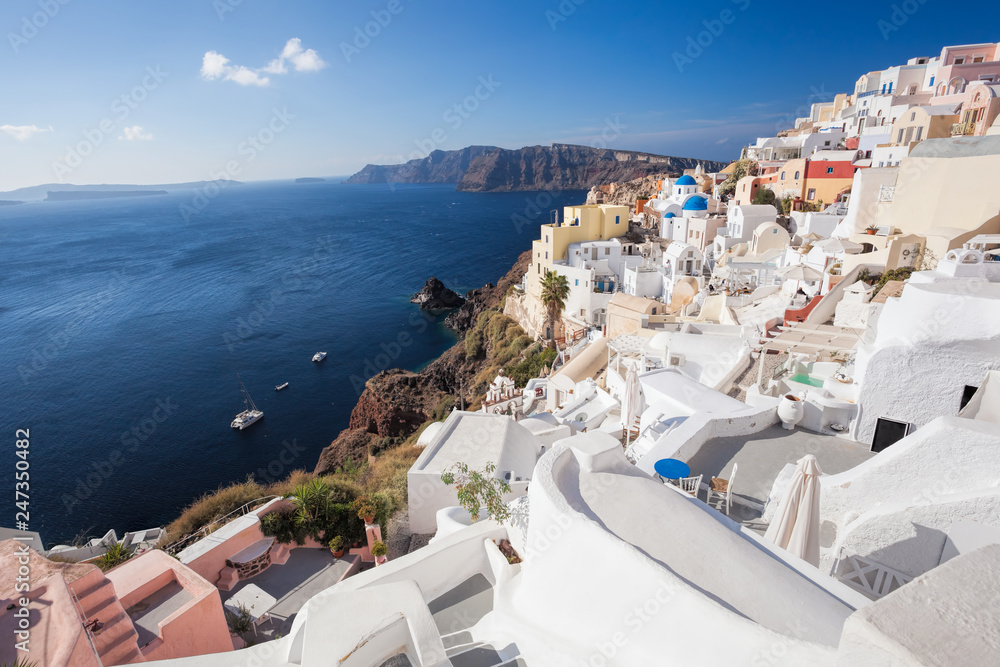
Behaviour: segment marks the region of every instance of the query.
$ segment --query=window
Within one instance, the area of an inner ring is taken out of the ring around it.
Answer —
[[[896,143],[898,144],[902,143],[902,142],[904,131],[902,128],[898,130]]]
[[[831,174],[834,172],[834,168],[832,167],[828,167],[826,172],[827,174]]]
[[[606,247],[605,246],[604,253],[605,255],[609,255],[610,253],[610,248]]]
[[[910,121],[914,121],[915,119],[916,112],[911,112],[910,119]]]
[[[980,63],[984,62],[984,56],[974,56],[972,62],[975,63]]]
[[[797,180],[800,178],[800,171],[796,171],[794,175],[794,179]]]
[[[811,201],[815,199],[816,190],[814,189],[809,189],[807,195],[807,199]]]
[[[933,87],[934,86],[935,78],[937,77],[933,76],[932,76],[929,81],[929,87]]]
[[[785,180],[786,176],[786,172],[784,171],[782,171],[781,174],[781,180]]]
[[[827,147],[831,145],[831,141],[830,140],[826,140],[828,141],[825,141],[824,146],[828,146]]]
[[[921,141],[922,137],[922,132],[923,128],[921,125],[919,128],[918,126],[914,139],[914,141]]]
[[[579,286],[579,279],[575,279],[575,286]]]
[[[656,307],[653,307],[652,310],[651,314],[654,315],[656,315]]]
[[[545,258],[547,261],[548,257],[548,251],[545,251],[544,256],[545,254]]]
[[[893,88],[894,82],[889,82],[888,87],[888,93],[891,93]]]
[[[880,161],[878,165],[880,168],[884,166],[884,162],[882,161]]]
[[[953,62],[953,64],[957,65],[966,63],[965,62],[965,57],[963,56],[959,56],[961,57],[956,57]]]
[[[886,84],[882,84],[881,91],[882,94],[885,94],[886,90]]]
[[[615,218],[615,223],[616,225],[620,224],[620,216],[616,215]]]

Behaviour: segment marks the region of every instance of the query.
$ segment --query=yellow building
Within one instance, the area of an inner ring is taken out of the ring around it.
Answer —
[[[541,237],[532,243],[532,265],[528,271],[526,288],[529,294],[537,298],[541,297],[541,281],[547,271],[551,271],[555,261],[568,260],[568,248],[570,244],[588,241],[607,240],[624,236],[628,231],[629,210],[628,206],[598,204],[564,207],[562,223],[541,225]]]

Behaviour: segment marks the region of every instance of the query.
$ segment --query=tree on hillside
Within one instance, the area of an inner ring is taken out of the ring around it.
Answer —
[[[761,186],[753,196],[751,203],[755,205],[775,205],[777,209],[776,196],[773,190]]]
[[[719,186],[719,196],[724,197],[733,193],[736,187],[738,181],[748,175],[755,176],[759,173],[758,164],[757,162],[748,158],[738,160],[734,163],[732,171],[725,182]]]
[[[565,306],[565,301],[569,294],[569,286],[567,278],[552,271],[547,271],[542,281],[542,291],[541,300],[546,309],[547,317],[547,327],[550,341],[554,346],[555,340],[555,326]]]

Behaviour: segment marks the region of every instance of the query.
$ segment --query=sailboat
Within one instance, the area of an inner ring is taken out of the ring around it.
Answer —
[[[264,416],[263,412],[257,409],[238,374],[238,378],[244,401],[244,411],[238,414],[232,422],[230,427],[242,430],[259,420]]]

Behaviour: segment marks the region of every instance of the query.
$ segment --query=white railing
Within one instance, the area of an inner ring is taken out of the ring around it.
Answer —
[[[832,574],[845,584],[873,599],[878,599],[894,591],[912,580],[913,578],[870,559],[856,555],[844,557],[844,552],[842,548],[840,554],[833,567]]]
[[[271,496],[254,500],[244,504],[244,505],[200,528],[195,532],[164,547],[163,550],[172,555],[176,555],[185,546],[191,541],[205,537],[214,532],[215,527],[219,527],[235,518],[247,514],[255,509],[272,500],[280,498],[283,496]]]
[[[879,195],[878,202],[892,202],[894,197],[895,186],[881,185],[879,189]]]

